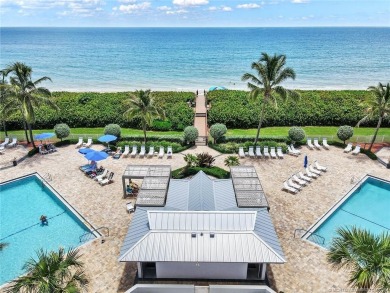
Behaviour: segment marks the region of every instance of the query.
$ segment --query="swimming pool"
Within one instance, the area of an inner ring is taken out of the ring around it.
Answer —
[[[17,277],[23,273],[22,268],[26,260],[32,257],[36,257],[36,251],[42,248],[47,251],[56,250],[60,247],[67,248],[81,246],[80,236],[93,230],[92,226],[82,220],[81,216],[61,198],[59,194],[48,185],[43,183],[42,178],[37,174],[30,175],[0,184],[0,242],[9,244],[0,252],[0,285],[5,283]],[[47,216],[48,220],[48,225],[41,225],[40,220],[41,215]]]
[[[375,234],[379,234],[382,232],[390,232],[390,218],[389,214],[390,202],[390,182],[371,176],[366,176],[345,196],[314,225],[303,237],[303,238],[311,241],[325,248],[328,248],[332,240],[336,235],[336,230],[340,227],[350,226],[355,226],[366,229]]]

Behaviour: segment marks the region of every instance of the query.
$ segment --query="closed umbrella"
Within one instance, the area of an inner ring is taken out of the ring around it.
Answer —
[[[107,153],[99,151],[94,151],[87,153],[85,156],[85,158],[91,161],[100,161],[106,159],[109,155]]]
[[[307,155],[305,155],[304,160],[304,168],[306,168],[308,164],[308,159]]]

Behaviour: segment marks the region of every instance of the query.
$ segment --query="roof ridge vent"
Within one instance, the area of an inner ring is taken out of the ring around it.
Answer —
[[[191,233],[191,238],[196,238],[196,233],[194,232]]]

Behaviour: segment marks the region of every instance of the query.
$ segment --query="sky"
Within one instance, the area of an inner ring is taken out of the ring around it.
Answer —
[[[340,26],[375,26],[390,27],[390,0],[230,0],[226,1],[218,0],[0,0],[0,26],[7,27],[31,27],[35,26],[56,27],[263,27]]]

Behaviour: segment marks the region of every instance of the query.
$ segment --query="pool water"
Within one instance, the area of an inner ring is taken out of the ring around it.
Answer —
[[[25,262],[32,257],[36,258],[36,251],[42,248],[47,251],[56,250],[60,247],[67,249],[71,247],[76,247],[80,245],[80,236],[90,231],[86,225],[60,200],[49,187],[42,183],[41,179],[37,175],[33,175],[2,184],[0,184],[0,242],[9,244],[0,252],[0,285],[5,283],[17,277],[23,273],[22,268]],[[41,225],[40,220],[41,215],[47,216],[48,220],[48,225]]]
[[[334,212],[330,211],[330,213],[325,216],[325,220],[321,223],[321,221],[315,225],[311,235],[306,238],[328,249],[332,240],[336,235],[336,231],[339,227],[354,226],[366,229],[375,234],[379,234],[383,232],[390,232],[390,183],[371,177],[367,177],[347,198]]]

